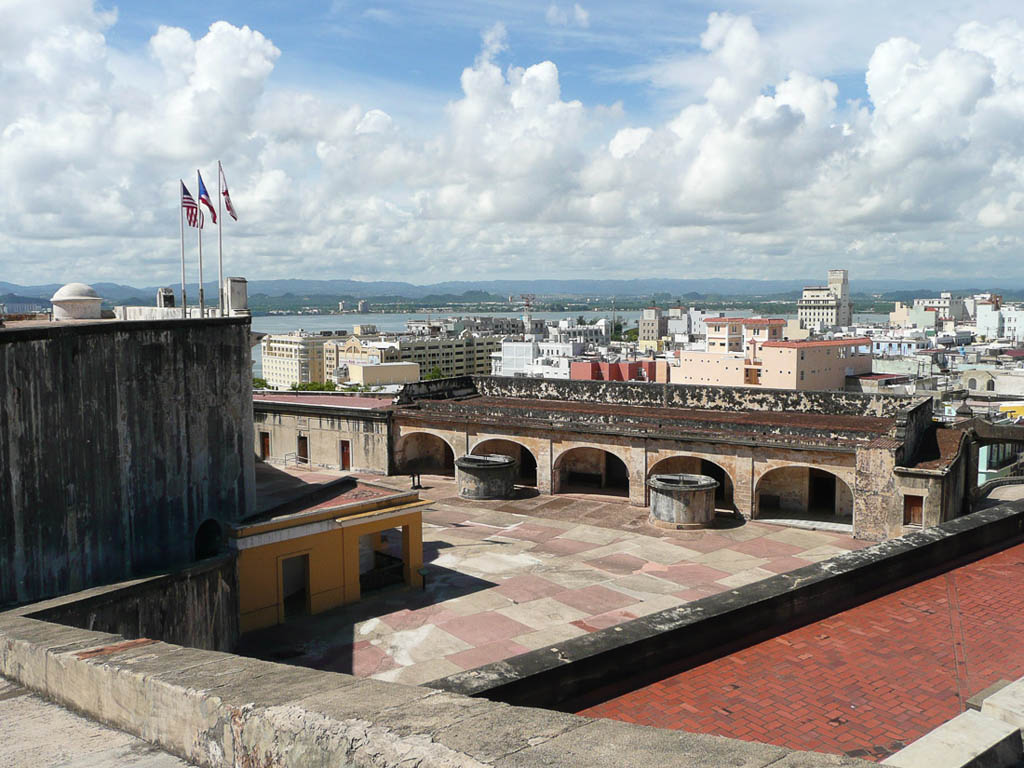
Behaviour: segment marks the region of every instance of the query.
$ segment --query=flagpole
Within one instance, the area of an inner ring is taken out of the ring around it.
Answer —
[[[184,230],[183,183],[179,179],[179,217],[181,233],[181,303],[182,319],[187,319],[186,283]]]
[[[221,198],[222,200],[222,170],[221,161],[218,160],[218,261],[219,289],[218,293],[219,299],[219,313],[221,317],[225,316],[225,305],[222,244],[222,227],[223,219]]]
[[[202,242],[202,235],[203,213],[200,206],[200,202],[197,196],[196,202],[197,208],[198,254],[199,256],[199,297],[200,317],[205,319],[205,307],[204,296],[203,273]],[[197,195],[201,177],[197,168]]]

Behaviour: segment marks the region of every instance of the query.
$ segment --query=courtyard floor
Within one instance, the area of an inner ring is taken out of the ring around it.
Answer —
[[[631,507],[624,497],[577,494],[542,496],[528,488],[512,501],[471,502],[458,498],[452,478],[424,476],[421,497],[434,502],[423,510],[426,587],[421,591],[398,586],[365,594],[359,603],[244,635],[239,653],[312,667],[413,684],[431,681],[820,561],[838,553],[871,545],[834,531],[802,530],[761,523],[725,521],[727,527],[695,531],[666,531],[646,524],[647,509]],[[362,480],[407,490],[409,479],[366,476]],[[306,472],[304,482],[331,480],[338,474]]]

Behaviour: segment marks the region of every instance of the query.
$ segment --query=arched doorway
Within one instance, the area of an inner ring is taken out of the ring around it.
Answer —
[[[454,453],[451,447],[444,439],[430,433],[416,432],[402,437],[396,449],[396,462],[399,473],[408,474],[412,473],[454,476]]]
[[[529,449],[514,441],[502,439],[489,439],[483,441],[473,448],[471,453],[475,455],[494,454],[512,457],[518,461],[518,474],[517,481],[520,485],[529,486],[537,486],[537,462],[535,457]]]
[[[602,449],[586,447],[572,448],[560,455],[556,461],[554,468],[556,493],[598,493],[629,497],[629,473],[626,465],[617,455]]]
[[[719,484],[715,492],[715,503],[717,509],[735,511],[734,496],[734,483],[728,472],[721,466],[707,459],[695,456],[671,456],[657,462],[648,470],[648,478],[656,474],[696,474],[709,476],[718,481]]]
[[[197,561],[215,556],[221,552],[222,530],[220,524],[212,519],[207,519],[198,528],[194,538],[194,559]]]
[[[832,472],[821,469],[803,466],[788,466],[771,470],[761,477],[756,488],[756,518],[798,519],[852,524],[853,494],[848,484]]]

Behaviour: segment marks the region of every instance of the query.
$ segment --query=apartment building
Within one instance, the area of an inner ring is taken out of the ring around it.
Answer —
[[[661,351],[663,343],[662,339],[668,334],[668,317],[664,316],[659,308],[655,307],[643,309],[638,328],[638,349],[642,351]]]
[[[324,345],[336,339],[333,335],[309,334],[300,330],[285,334],[269,334],[261,339],[262,365],[262,376],[273,389],[288,389],[295,383],[324,382]]]
[[[761,386],[769,388],[804,390],[839,390],[844,388],[846,377],[871,372],[871,340],[867,337],[820,341],[788,341],[781,337],[787,321],[777,318],[722,318],[707,321],[707,349],[703,351],[678,351],[678,365],[668,369],[671,383],[731,386]]]
[[[941,292],[939,298],[915,299],[913,305],[916,310],[935,312],[938,319],[943,320],[963,321],[969,319],[969,313],[963,298],[952,296],[951,292]]]
[[[852,325],[852,301],[850,297],[847,269],[834,269],[828,271],[828,281],[826,286],[805,287],[797,305],[800,328],[821,330],[837,327]]]
[[[337,340],[326,345],[324,352],[325,375],[333,375],[340,366],[348,364],[382,364],[396,362],[410,362],[418,364],[421,375],[429,374],[435,367],[440,369],[444,377],[476,374],[487,375],[491,373],[491,354],[501,350],[501,338],[489,336],[483,337],[465,335],[461,337],[404,337],[380,340],[361,339],[353,336],[343,341]]]

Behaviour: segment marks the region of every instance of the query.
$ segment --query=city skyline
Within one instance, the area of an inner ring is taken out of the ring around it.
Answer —
[[[264,7],[184,5],[158,13],[137,2],[112,8],[71,1],[43,6],[15,3],[0,11],[8,57],[0,66],[9,97],[0,109],[3,136],[1,174],[7,194],[0,240],[0,278],[22,285],[74,281],[172,285],[178,273],[177,183],[201,169],[210,180],[223,159],[240,219],[225,223],[225,269],[255,279],[332,276],[421,283],[523,277],[615,279],[658,276],[776,278],[812,274],[841,261],[857,279],[1024,277],[1019,258],[1024,142],[1016,131],[1024,96],[1024,33],[1018,9],[1008,3],[963,3],[956,13],[926,13],[914,2],[883,18],[881,5],[838,5],[828,13],[742,1],[726,7],[648,5],[640,15],[603,3],[396,4],[385,9],[351,1],[283,17]],[[189,282],[195,281],[195,255],[188,252]]]

